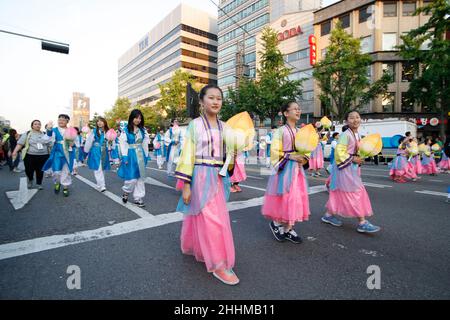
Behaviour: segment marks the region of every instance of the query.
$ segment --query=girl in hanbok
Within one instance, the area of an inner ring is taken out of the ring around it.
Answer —
[[[153,142],[154,150],[154,154],[157,160],[157,163],[158,169],[162,169],[164,162],[163,148],[164,142],[164,134],[162,130],[156,134],[156,135]]]
[[[410,161],[413,167],[414,171],[414,172],[416,175],[418,180],[421,177],[417,176],[422,173],[422,167],[421,163],[420,152],[414,155],[411,155],[411,157]],[[415,141],[416,144],[418,144],[418,142],[416,138],[414,138],[413,141]]]
[[[216,278],[228,285],[235,285],[240,281],[233,271],[235,260],[235,252],[229,214],[226,205],[230,187],[229,176],[223,177],[218,172],[224,164],[226,148],[224,143],[223,132],[225,124],[216,117],[221,110],[223,96],[220,88],[211,84],[202,88],[199,95],[201,105],[204,111],[201,116],[191,121],[187,130],[181,156],[175,175],[178,180],[177,189],[182,189],[182,196],[178,204],[177,211],[185,213],[181,233],[181,249],[184,254],[195,256],[196,260],[205,263],[207,271],[212,273]],[[233,162],[228,169],[233,169]]]
[[[145,195],[145,179],[146,175],[145,168],[149,158],[149,152],[148,148],[149,142],[149,137],[144,125],[144,118],[142,112],[135,108],[130,114],[127,125],[122,132],[119,138],[119,142],[121,157],[121,163],[118,172],[118,176],[124,180],[122,201],[127,204],[129,194],[133,193],[134,203],[141,208],[145,206],[143,199]]]
[[[108,147],[108,143],[105,136],[106,132],[109,130],[107,122],[103,117],[97,117],[96,129],[92,130],[87,138],[84,149],[88,153],[88,157],[87,164],[89,168],[94,171],[94,175],[96,180],[98,191],[104,192],[106,189],[104,173],[104,170],[109,170],[111,169],[109,153]]]
[[[301,112],[299,105],[295,102],[290,102],[281,107],[285,125],[277,129],[274,133],[271,148],[271,162],[273,169],[273,173],[269,178],[262,208],[262,214],[267,218],[271,220],[270,227],[273,234],[276,240],[281,242],[288,240],[297,244],[302,242],[301,238],[293,228],[296,222],[300,222],[308,220],[310,213],[308,194],[308,188],[303,165],[307,163],[309,155],[301,155],[296,152],[295,147],[295,135],[298,129],[295,125],[300,118]]]
[[[320,140],[316,148],[311,154],[309,161],[309,170],[313,171],[312,172],[310,176],[315,177],[321,176],[320,171],[324,166],[324,160],[322,142],[321,144]],[[320,122],[316,123],[316,128],[320,127]],[[319,136],[320,136],[323,130],[323,129],[318,132]]]
[[[246,180],[247,178],[246,172],[245,169],[245,159],[243,153],[239,152],[235,160],[235,164],[233,174],[230,179],[232,183],[231,187],[230,192],[234,193],[237,192],[242,192],[242,190],[239,186],[239,183]]]
[[[60,114],[58,117],[58,128],[53,128],[51,123],[47,124],[46,128],[47,130],[47,134],[53,142],[53,147],[50,156],[42,168],[43,172],[51,170],[54,183],[54,190],[55,194],[59,194],[62,184],[63,188],[63,194],[65,197],[69,196],[69,192],[68,188],[72,183],[71,172],[73,171],[75,159],[75,154],[74,141],[65,139],[65,132],[68,128],[67,127],[70,117],[65,114]]]
[[[270,165],[271,153],[270,154],[271,147],[274,131],[276,128],[276,126],[272,126],[271,129],[271,131],[267,134],[266,139],[266,145],[267,143],[266,150],[266,167],[270,169]]]
[[[360,167],[365,160],[357,156],[360,137],[358,131],[361,121],[359,112],[355,111],[351,111],[346,116],[346,121],[349,127],[346,131],[341,134],[335,150],[335,160],[331,172],[331,182],[329,188],[329,198],[326,205],[327,211],[321,220],[325,223],[338,227],[343,223],[336,217],[337,215],[350,218],[356,218],[360,221],[356,230],[361,233],[372,233],[380,231],[380,227],[371,224],[366,218],[373,215],[372,209],[369,197],[361,179],[361,171]]]
[[[438,165],[439,169],[444,173],[448,173],[450,170],[450,159],[449,155],[450,151],[450,136],[447,136],[446,140],[443,146],[442,158]]]
[[[114,142],[112,145],[110,153],[110,160],[112,160],[113,166],[113,167],[111,170],[115,172],[117,171],[117,166],[119,165],[121,156],[120,155],[120,150],[119,141],[120,131],[116,130],[116,131],[118,134],[114,141]]]
[[[77,167],[79,167],[83,166],[83,163],[86,157],[86,154],[84,150],[85,140],[82,135],[78,127],[74,128],[76,129],[78,133],[77,138],[75,142],[76,150],[76,161]]]
[[[416,182],[417,177],[414,166],[409,160],[410,152],[408,142],[405,137],[400,138],[396,156],[393,160],[391,164],[390,172],[390,176],[393,181],[399,183],[405,183],[408,181],[405,179],[411,179]]]
[[[426,147],[427,151],[425,151],[422,155],[422,161],[421,166],[422,164],[422,174],[437,175],[437,166],[434,157],[434,153],[431,148],[432,143],[432,139],[427,139],[426,142]]]

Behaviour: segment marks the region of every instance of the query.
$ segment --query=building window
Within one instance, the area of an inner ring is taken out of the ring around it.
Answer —
[[[361,49],[361,53],[368,53],[373,51],[373,48],[372,37],[370,36],[362,38],[361,39],[361,44],[360,42]]]
[[[340,21],[342,25],[342,29],[343,27],[344,29],[350,27],[350,14],[346,14],[346,15],[339,17],[339,21]]]
[[[384,17],[396,17],[397,15],[397,2],[383,2],[383,13]]]
[[[404,16],[412,16],[416,10],[416,2],[414,1],[410,1],[406,2],[402,2],[403,10],[402,9],[403,15]]]
[[[362,23],[366,21],[371,17],[372,13],[372,9],[370,5],[364,7],[359,10],[359,23]]]
[[[383,112],[394,112],[395,108],[395,92],[388,92],[382,96],[382,102]]]
[[[402,92],[401,95],[401,111],[404,112],[413,112],[414,110],[414,104],[412,100],[408,95],[407,92]]]
[[[244,56],[244,63],[247,64],[255,61],[256,59],[256,53],[254,52],[250,53],[249,53]]]
[[[309,53],[309,49],[302,49],[304,50],[297,51],[289,54],[285,56],[285,62],[289,63],[295,61],[303,59],[308,57]]]
[[[391,51],[395,50],[395,46],[397,45],[397,34],[395,33],[383,33],[382,38],[382,50],[385,51]]]
[[[403,62],[402,65],[402,82],[411,82],[414,78],[414,67],[413,63],[409,62]]]
[[[327,48],[325,48],[321,50],[321,59],[325,59],[327,51]]]
[[[324,36],[330,33],[331,29],[331,20],[326,22],[325,22],[321,24],[321,36]]]
[[[396,63],[383,63],[382,66],[383,73],[387,73],[391,75],[391,82],[396,82],[395,64]]]

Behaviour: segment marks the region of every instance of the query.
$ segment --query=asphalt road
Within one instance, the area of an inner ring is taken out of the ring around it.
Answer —
[[[38,192],[24,208],[15,211],[4,192],[19,189],[19,178],[25,174],[10,173],[5,167],[0,172],[0,299],[11,299],[231,299],[450,299],[450,204],[445,203],[447,188],[450,184],[450,175],[424,176],[418,181],[405,184],[394,184],[388,177],[386,166],[367,165],[363,167],[363,176],[375,214],[369,221],[383,228],[378,234],[370,235],[356,233],[356,220],[346,219],[340,229],[320,222],[328,195],[322,186],[325,178],[309,178],[311,214],[310,221],[296,225],[296,230],[304,239],[303,244],[277,243],[269,230],[269,222],[261,214],[261,202],[268,176],[261,173],[260,166],[252,165],[246,166],[249,177],[242,187],[243,192],[230,197],[231,218],[236,252],[236,264],[234,269],[241,281],[239,285],[232,287],[224,285],[207,273],[204,264],[195,261],[193,257],[181,254],[180,243],[181,215],[175,211],[180,195],[173,187],[176,182],[167,178],[165,172],[156,169],[154,160],[149,166],[144,210],[131,205],[123,206],[120,202],[122,182],[114,172],[106,172],[107,191],[106,195],[95,190],[91,185],[95,180],[92,172],[85,168],[80,168],[79,177],[75,177],[69,198],[53,194],[51,178],[44,179],[44,190]],[[81,289],[68,289],[67,282],[72,273],[67,272],[70,265],[79,267]],[[368,289],[369,266],[378,266],[380,271],[380,289]]]

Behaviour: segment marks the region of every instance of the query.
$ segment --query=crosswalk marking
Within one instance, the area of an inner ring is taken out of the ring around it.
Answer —
[[[391,188],[394,186],[390,185],[376,184],[375,183],[363,182],[364,185],[369,187],[382,188]]]
[[[447,193],[432,191],[427,190],[423,190],[421,191],[414,191],[417,193],[433,195],[439,196],[443,196],[447,197],[448,195]]]
[[[154,216],[147,211],[130,203],[125,204],[122,202],[122,198],[116,195],[109,191],[103,191],[102,194],[124,207],[130,210],[142,218],[154,218]],[[78,174],[78,175],[75,176],[76,178],[90,186],[96,190],[97,190],[97,187],[94,183]]]

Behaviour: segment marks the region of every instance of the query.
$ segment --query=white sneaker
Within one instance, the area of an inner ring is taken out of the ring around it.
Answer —
[[[17,168],[15,168],[14,167],[13,172],[17,173],[21,173],[23,171]]]

